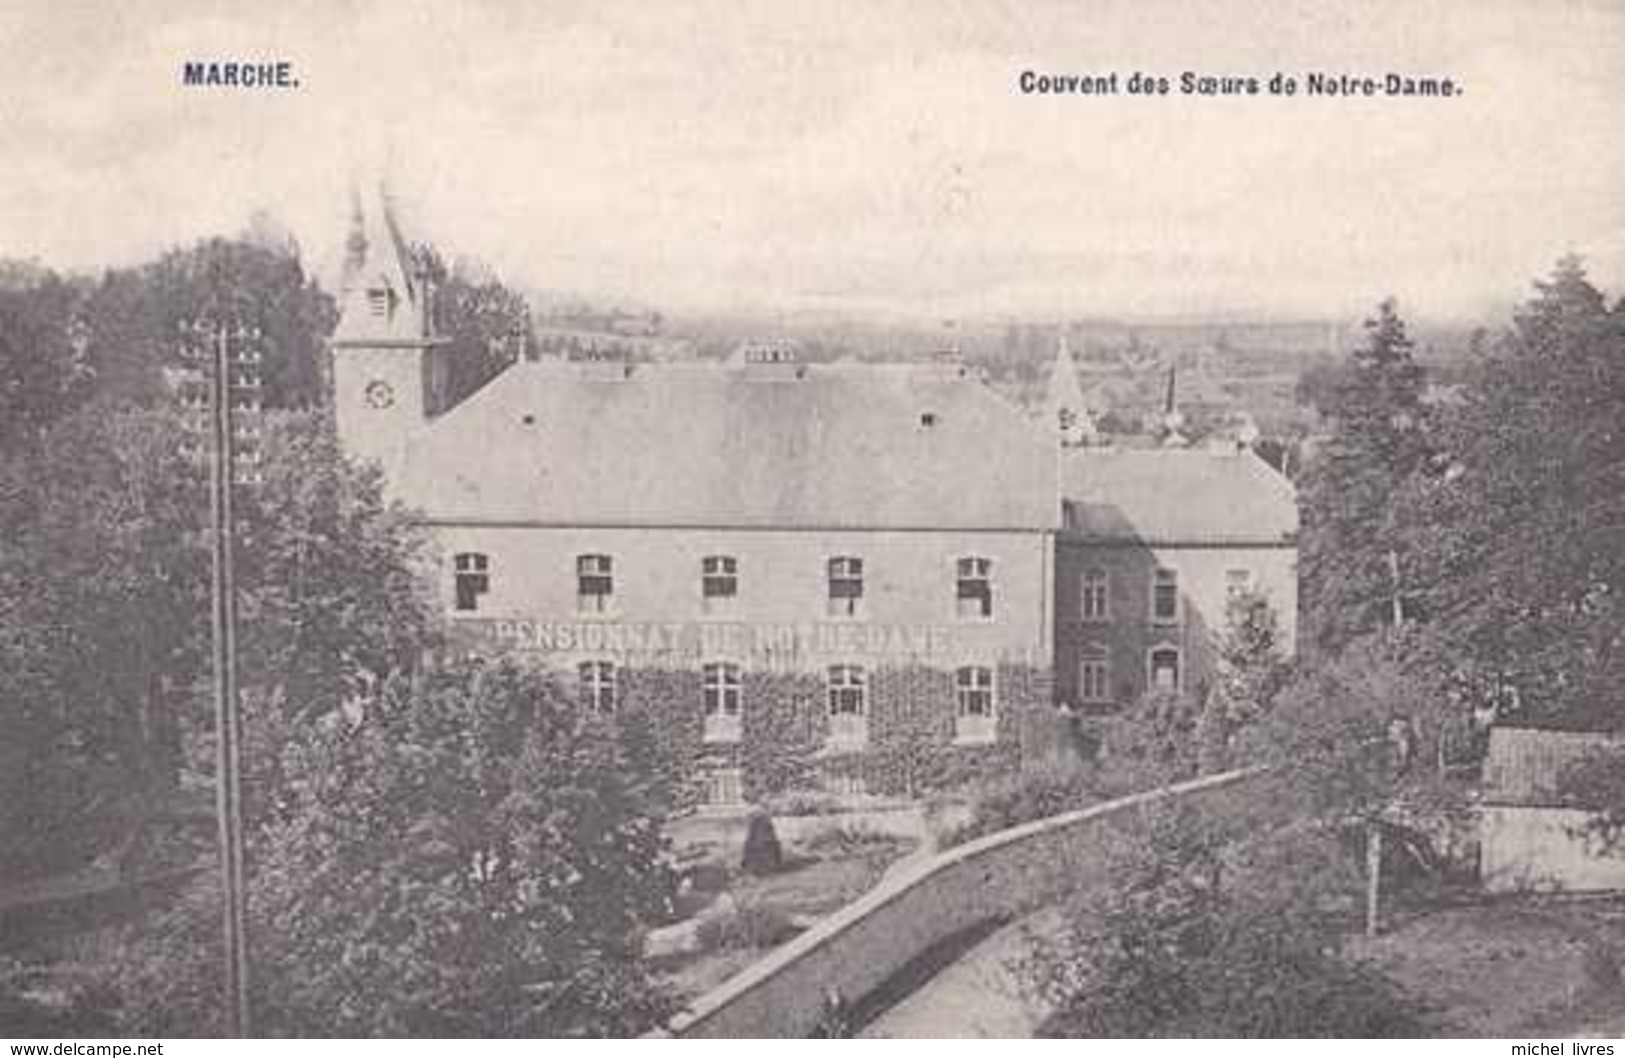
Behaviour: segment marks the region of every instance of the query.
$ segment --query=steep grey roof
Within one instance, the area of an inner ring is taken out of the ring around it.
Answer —
[[[353,257],[347,261],[340,294],[340,319],[333,338],[336,343],[358,344],[417,340],[424,334],[422,297],[414,283],[411,253],[393,211],[391,199],[380,188],[374,213],[366,212],[358,194],[355,198],[348,251]],[[372,310],[368,295],[374,291],[383,292],[387,299],[387,311],[381,314]]]
[[[517,521],[585,525],[995,529],[1058,529],[1055,444],[1020,412],[962,369],[930,365],[575,364],[538,362],[517,365],[419,432],[409,445],[399,488],[402,500],[424,509],[432,520]]]
[[[1062,452],[1062,487],[1067,535],[1091,539],[1169,544],[1250,544],[1283,543],[1293,540],[1299,526],[1295,490],[1289,481],[1248,450],[1077,448]]]
[[[1564,772],[1572,765],[1594,753],[1625,748],[1625,740],[1607,733],[1554,731],[1503,727],[1492,728],[1483,774],[1483,799],[1485,803],[1510,806],[1549,807],[1574,804],[1574,799],[1559,792]]]

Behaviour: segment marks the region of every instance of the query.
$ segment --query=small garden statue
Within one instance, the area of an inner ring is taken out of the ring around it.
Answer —
[[[756,875],[764,875],[778,872],[783,866],[783,852],[770,815],[764,811],[757,811],[749,817],[743,849],[741,867],[745,872]]]

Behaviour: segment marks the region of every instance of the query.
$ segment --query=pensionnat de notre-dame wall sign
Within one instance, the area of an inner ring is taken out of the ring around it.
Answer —
[[[985,637],[993,629],[924,624],[853,623],[623,622],[604,620],[557,620],[516,618],[459,619],[454,625],[455,638],[474,647],[548,655],[601,655],[632,663],[685,665],[710,660],[748,660],[763,665],[796,665],[826,661],[916,663],[939,665],[981,660],[978,649],[990,643]],[[1018,654],[1026,659],[1027,650],[1000,649],[1003,658]]]

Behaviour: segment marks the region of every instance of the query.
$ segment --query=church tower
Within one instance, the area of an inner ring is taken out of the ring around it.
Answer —
[[[1060,445],[1075,446],[1097,442],[1098,436],[1093,415],[1085,399],[1073,357],[1063,332],[1058,343],[1055,363],[1050,377],[1044,408],[1047,425],[1058,430]]]
[[[444,367],[436,348],[444,341],[435,337],[428,274],[410,250],[401,234],[388,193],[380,191],[374,216],[368,217],[358,193],[352,193],[352,211],[340,300],[340,317],[331,342],[335,415],[339,440],[350,457],[377,462],[391,478],[398,472],[408,438],[439,409],[438,398],[443,389]]]

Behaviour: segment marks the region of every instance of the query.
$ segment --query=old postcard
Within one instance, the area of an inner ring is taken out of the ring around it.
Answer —
[[[0,12],[0,758],[0,1032],[41,1054],[155,1054],[194,1038],[1493,1038],[1535,1053],[1608,1054],[1625,1024],[1625,550],[1625,5],[1616,0],[1080,2],[173,2],[4,3]]]

